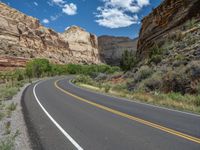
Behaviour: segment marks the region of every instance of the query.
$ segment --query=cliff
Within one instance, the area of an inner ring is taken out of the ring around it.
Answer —
[[[194,17],[200,18],[199,17],[200,10],[199,8],[200,4],[200,0],[165,0],[147,16],[142,20],[142,26],[139,37],[138,46],[137,56],[141,59],[146,58],[148,57],[150,52],[150,48],[154,46],[155,43],[161,43],[163,39],[166,40],[167,36],[181,28],[185,22]]]
[[[137,39],[131,39],[127,37],[123,37],[105,36],[100,36],[99,38],[98,36],[99,50],[100,56],[102,61],[106,62],[107,64],[114,65],[120,65],[120,61],[123,53],[124,53],[125,50],[132,51],[134,53],[136,52],[137,48]]]
[[[86,64],[100,63],[97,46],[98,48],[97,40],[97,36],[93,35],[78,27],[74,28],[74,26],[64,33],[58,33],[41,25],[38,19],[28,16],[0,2],[0,53],[1,57],[8,57],[6,58],[13,57],[19,57],[28,59],[37,58],[47,58],[52,62],[61,64],[68,63],[88,63]]]
[[[136,90],[141,89],[149,92],[152,91],[159,91],[168,93],[172,92],[184,94],[199,94],[200,76],[200,8],[200,0],[165,0],[147,16],[142,20],[142,27],[140,32],[136,55],[138,62],[135,68],[134,67],[130,76],[134,78],[133,82],[129,84],[129,89]],[[145,72],[150,75],[144,79],[137,79]]]
[[[76,63],[76,62],[85,63],[96,63],[94,64],[100,63],[99,57],[98,44],[97,37],[94,35],[85,31],[85,30],[79,27],[75,26],[70,26],[65,32],[61,34],[62,39],[66,42],[68,42],[70,51],[73,57],[71,61],[71,62]],[[72,61],[75,60],[74,62]]]

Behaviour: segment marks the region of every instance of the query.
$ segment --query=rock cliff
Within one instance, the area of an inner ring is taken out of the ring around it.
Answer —
[[[100,63],[97,46],[98,48],[97,37],[93,35],[78,27],[73,27],[69,29],[64,33],[58,33],[41,25],[38,19],[28,16],[8,6],[3,3],[0,3],[0,57],[6,56],[13,57],[20,57],[28,59],[37,58],[46,58],[55,63],[85,63],[89,64],[94,63]]]
[[[138,44],[138,48],[136,54],[139,63],[133,68],[131,76],[136,80],[131,83],[129,89],[137,90],[141,88],[146,91],[159,91],[168,93],[173,92],[184,94],[188,93],[193,94],[199,94],[200,76],[200,8],[200,0],[165,0],[147,16],[143,19],[142,23],[142,27],[140,32]],[[142,80],[138,84],[138,75],[144,72],[144,71],[150,73],[149,77]]]
[[[85,30],[79,27],[75,26],[70,26],[65,32],[61,34],[62,39],[66,42],[68,42],[70,51],[74,59],[81,63],[94,63],[96,64],[100,62],[99,57],[98,44],[97,37],[94,35],[85,31]],[[70,61],[73,62],[73,61],[74,60]]]
[[[123,37],[105,36],[100,36],[99,38],[98,36],[99,50],[100,56],[102,60],[103,62],[104,60],[107,64],[114,65],[119,65],[122,55],[123,54],[125,50],[132,51],[134,53],[136,52],[137,48],[137,39],[131,39],[127,37]]]
[[[200,1],[198,0],[165,0],[147,16],[142,20],[142,26],[139,37],[137,54],[138,56],[141,60],[148,57],[150,52],[150,48],[156,43],[159,43],[161,40],[166,39],[167,36],[172,33],[178,30],[185,22],[194,17],[195,17],[199,18],[200,8],[199,10],[200,5]]]

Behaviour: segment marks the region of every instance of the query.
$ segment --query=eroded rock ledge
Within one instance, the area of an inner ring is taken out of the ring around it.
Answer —
[[[138,46],[137,56],[142,60],[143,60],[148,57],[150,52],[150,48],[158,41],[164,39],[162,38],[166,38],[169,34],[174,32],[188,20],[194,18],[192,17],[199,18],[200,11],[199,6],[200,8],[200,1],[198,0],[166,0],[163,2],[156,8],[147,16],[142,20],[142,26],[139,37]]]

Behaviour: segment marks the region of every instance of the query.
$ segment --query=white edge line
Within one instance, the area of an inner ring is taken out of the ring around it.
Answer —
[[[35,90],[38,85],[39,84],[42,82],[38,82],[37,85],[36,83],[33,89],[33,93],[36,100],[39,105],[45,113],[54,124],[63,134],[78,150],[83,150],[83,149],[70,135],[57,123],[54,119],[47,111],[40,102],[36,94]]]
[[[106,94],[101,93],[96,91],[91,91],[87,89],[80,87],[76,85],[71,82],[72,78],[71,80],[70,78],[69,83],[70,84],[75,87],[86,91],[95,93],[101,95],[117,99],[123,101],[127,101],[133,103],[135,103],[143,105],[150,106],[152,107],[166,110],[180,113],[189,115],[197,117],[200,117],[200,115],[188,112],[181,111],[168,108],[162,107],[163,106],[158,106],[154,105],[141,102],[136,101],[123,98],[118,98],[120,97],[113,96]],[[62,78],[61,80],[63,80]]]

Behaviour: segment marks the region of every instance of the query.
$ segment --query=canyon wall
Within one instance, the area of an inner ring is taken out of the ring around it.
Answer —
[[[123,37],[105,36],[100,36],[99,38],[98,36],[99,50],[100,56],[102,61],[103,61],[108,64],[113,65],[120,65],[120,62],[122,55],[126,49],[127,50],[133,52],[133,55],[136,52],[137,48],[137,39],[131,39],[127,37]]]
[[[27,59],[40,58],[47,58],[52,62],[61,64],[70,63],[77,63],[96,64],[100,63],[100,60],[98,52],[98,46],[97,37],[94,35],[89,33],[82,29],[78,27],[72,27],[63,33],[58,33],[41,25],[38,19],[28,16],[8,6],[3,3],[0,3],[0,56],[7,59],[12,58],[16,58],[20,57],[19,59],[23,58]],[[1,63],[0,66],[4,66]]]
[[[200,9],[200,1],[198,0],[165,0],[147,16],[142,20],[142,26],[139,37],[137,55],[140,59],[141,60],[143,60],[148,57],[150,52],[151,52],[151,47],[158,43],[162,40],[166,40],[168,36],[172,33],[176,32],[184,23],[190,19],[195,18],[199,18]]]

